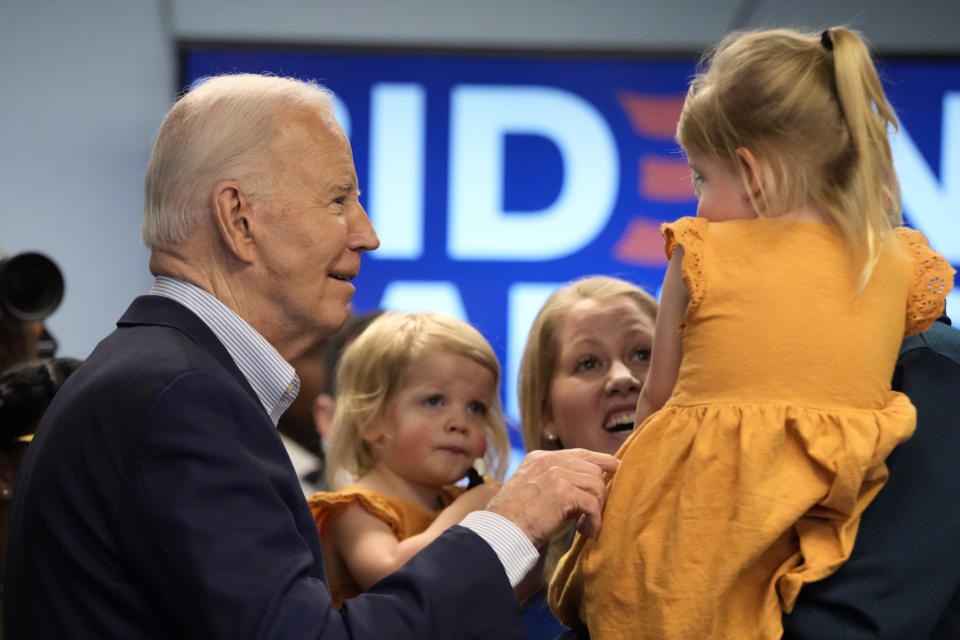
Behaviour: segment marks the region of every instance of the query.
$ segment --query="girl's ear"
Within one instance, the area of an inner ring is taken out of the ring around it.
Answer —
[[[379,422],[373,422],[359,428],[359,433],[363,441],[367,442],[369,444],[375,444],[381,441],[385,438],[385,433]]]
[[[762,184],[762,169],[759,161],[753,153],[745,147],[739,147],[735,150],[743,172],[746,178],[746,182],[748,189],[744,194],[744,199],[756,201],[761,200],[763,191]]]

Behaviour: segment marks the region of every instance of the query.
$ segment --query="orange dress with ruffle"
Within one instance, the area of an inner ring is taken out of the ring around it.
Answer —
[[[317,492],[307,499],[320,533],[324,565],[334,605],[338,610],[345,600],[360,594],[363,590],[350,574],[348,569],[336,553],[330,540],[326,527],[344,508],[357,503],[370,513],[388,524],[400,542],[427,529],[441,510],[454,501],[466,489],[458,486],[447,487],[442,490],[441,497],[442,507],[436,511],[429,512],[414,504],[400,498],[389,496],[357,486],[350,486],[336,492]]]
[[[684,218],[662,227],[668,257],[678,243],[683,246],[682,278],[691,295],[682,330],[683,355],[677,383],[667,403],[630,436],[617,453],[622,465],[611,480],[600,533],[594,540],[578,535],[554,575],[549,594],[551,607],[565,625],[586,624],[593,640],[628,639],[683,640],[781,638],[781,614],[790,611],[803,584],[829,576],[849,557],[863,510],[888,478],[884,460],[915,428],[915,411],[907,397],[890,389],[901,337],[926,330],[940,313],[953,282],[953,270],[918,231],[900,227],[883,247],[868,284],[858,292],[857,269],[838,231],[833,226],[773,219],[736,220],[714,223],[698,218]]]

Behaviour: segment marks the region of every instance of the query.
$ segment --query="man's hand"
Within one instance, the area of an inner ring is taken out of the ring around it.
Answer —
[[[620,462],[613,456],[583,449],[567,449],[556,451],[534,451],[528,454],[518,468],[488,504],[487,509],[510,520],[519,527],[538,548],[547,542],[554,531],[564,519],[580,517],[578,528],[584,535],[595,536],[599,529],[605,494],[604,472],[614,473]]]

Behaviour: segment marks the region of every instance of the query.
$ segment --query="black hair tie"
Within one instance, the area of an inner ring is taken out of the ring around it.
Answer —
[[[833,44],[832,40],[830,36],[829,30],[824,30],[821,35],[821,43],[824,48],[829,51],[833,51]]]

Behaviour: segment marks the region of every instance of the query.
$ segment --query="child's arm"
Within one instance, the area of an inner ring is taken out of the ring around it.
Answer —
[[[682,355],[682,337],[677,328],[683,321],[691,295],[682,281],[681,263],[684,255],[683,247],[678,245],[674,250],[665,276],[659,309],[657,315],[650,367],[644,384],[640,392],[634,426],[638,428],[647,417],[662,406],[671,395],[678,376]]]
[[[351,505],[329,523],[330,538],[339,556],[358,585],[365,590],[400,567],[452,525],[457,524],[470,512],[483,509],[500,487],[502,483],[489,481],[465,492],[439,513],[437,517],[425,531],[401,541],[397,540],[390,526],[357,504]]]

